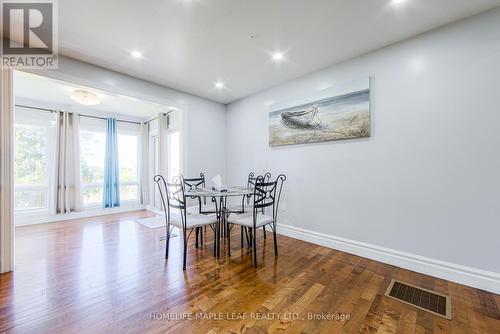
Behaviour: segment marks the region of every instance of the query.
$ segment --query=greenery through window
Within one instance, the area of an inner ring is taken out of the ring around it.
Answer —
[[[15,152],[14,171],[15,193],[15,210],[47,209],[48,205],[47,201],[48,195],[48,126],[25,124],[15,124]]]
[[[80,133],[80,162],[82,185],[84,201],[85,205],[98,205],[102,203],[103,193],[104,170],[105,150],[105,132],[81,130]]]
[[[119,134],[118,138],[120,185],[120,197],[122,201],[134,201],[138,200],[139,183],[138,182],[138,141],[139,137],[137,135],[123,134]]]
[[[37,210],[48,210],[49,203],[49,171],[54,169],[56,161],[51,161],[50,157],[54,144],[55,129],[49,114],[46,118],[35,116],[26,113],[21,115],[15,125],[15,159],[14,163],[15,207],[16,211]],[[87,126],[83,123],[80,130],[80,169],[83,200],[86,206],[101,206],[103,198],[104,165],[105,157],[105,143],[106,139],[105,128],[96,123],[92,123]],[[139,198],[139,165],[138,161],[139,143],[139,130],[134,128],[126,128],[118,133],[120,188],[120,197],[123,202],[137,202]]]
[[[102,203],[103,193],[105,150],[106,135],[104,130],[92,129],[80,129],[80,150],[81,158],[80,166],[81,170],[82,188],[85,206],[100,206]],[[137,201],[139,189],[138,174],[138,146],[139,136],[129,131],[118,134],[118,150],[120,181],[120,195],[121,201]]]

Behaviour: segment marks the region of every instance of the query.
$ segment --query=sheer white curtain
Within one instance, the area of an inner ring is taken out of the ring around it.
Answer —
[[[8,272],[13,270],[14,266],[14,202],[13,198],[14,188],[13,154],[14,142],[14,107],[13,84],[13,70],[1,69],[0,72],[0,273]]]
[[[167,143],[168,147],[167,152],[168,156],[167,160],[168,168],[168,173],[167,175],[171,178],[177,175],[182,172],[183,165],[182,160],[182,124],[181,113],[177,110],[173,110],[168,113],[167,118],[168,122],[167,135]]]
[[[146,205],[150,203],[149,194],[149,186],[152,181],[149,175],[149,124],[143,123],[141,124],[140,153],[140,162],[141,160],[140,169],[141,170],[140,177],[140,184],[141,192],[140,190],[141,198],[141,204]]]
[[[49,209],[51,214],[62,213],[67,213],[73,211],[81,211],[83,207],[83,203],[81,190],[80,167],[79,132],[79,116],[75,113],[70,113],[66,111],[58,111],[56,114],[56,130],[54,155],[55,166],[51,184],[52,184]]]
[[[159,167],[158,168],[161,175],[165,177],[165,179],[170,180],[170,176],[168,175],[167,144],[168,115],[161,112],[158,116],[158,163]]]

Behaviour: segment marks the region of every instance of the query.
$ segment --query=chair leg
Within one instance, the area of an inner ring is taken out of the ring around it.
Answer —
[[[214,258],[216,257],[217,243],[217,233],[216,226],[214,226],[214,241],[213,245],[214,251]]]
[[[195,248],[198,248],[199,233],[200,229],[201,228],[197,227],[195,229]]]
[[[166,246],[165,255],[165,259],[168,259],[169,250],[170,234],[170,228],[167,223],[166,230]]]
[[[183,258],[183,269],[185,272],[186,268],[186,264],[187,250],[187,243],[186,234],[186,230],[184,230],[183,237],[184,241]]]
[[[266,231],[265,226],[262,227],[263,231],[264,239],[266,239]]]
[[[253,244],[253,264],[256,269],[257,266],[257,253],[256,240],[256,236],[257,228],[253,228],[252,242]]]
[[[203,245],[203,228],[200,227],[200,241],[202,247]]]
[[[243,228],[245,227],[241,226],[240,226],[241,242],[241,249],[243,249],[243,243],[244,245],[243,236],[244,233]]]
[[[226,221],[227,229],[227,237],[228,253],[229,258],[231,255],[231,244],[230,240],[231,238],[230,227],[228,223]]]
[[[219,220],[217,223],[217,237],[216,235],[217,243],[217,258],[220,258],[220,253],[221,235],[221,225]]]
[[[247,227],[244,227],[245,235],[246,235],[247,247],[250,248],[251,246],[251,240],[249,235],[249,231]]]
[[[276,227],[274,227],[273,232],[274,245],[275,251],[275,255],[278,256],[278,249],[277,240],[276,231]]]

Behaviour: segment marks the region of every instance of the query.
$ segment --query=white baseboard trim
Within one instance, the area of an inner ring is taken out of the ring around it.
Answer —
[[[439,278],[476,288],[495,293],[500,295],[500,274],[492,272],[448,262],[421,256],[361,242],[307,230],[288,225],[278,225],[277,229],[277,233],[290,237],[370,259]]]
[[[60,214],[52,215],[45,213],[37,213],[23,214],[15,216],[15,227],[33,225],[56,222],[68,220],[92,217],[120,213],[142,210],[146,209],[146,206],[137,204],[137,205],[126,206],[113,208],[98,208],[88,209],[84,211],[78,212],[73,212],[64,214]]]
[[[163,210],[158,209],[151,205],[147,205],[146,208],[146,210],[150,211],[158,215],[164,215],[164,214]]]

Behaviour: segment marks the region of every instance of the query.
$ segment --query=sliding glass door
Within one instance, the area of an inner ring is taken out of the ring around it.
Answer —
[[[182,173],[182,149],[181,116],[181,112],[177,111],[171,111],[168,115],[167,142],[167,171],[169,179],[171,179],[176,176]]]
[[[168,118],[166,128],[161,131],[164,131],[166,143],[164,145],[160,145],[160,137],[158,134],[159,129],[157,120],[150,123],[150,161],[151,183],[152,191],[150,192],[152,200],[151,202],[154,209],[162,210],[160,194],[157,189],[157,185],[153,181],[154,175],[162,174],[167,181],[171,181],[172,178],[182,173],[182,145],[181,116],[179,111],[172,111],[168,114]],[[163,164],[165,171],[160,171],[161,159],[164,159]],[[160,152],[161,147],[164,147],[165,152]]]
[[[152,175],[158,175],[159,173],[159,146],[158,137],[159,136],[155,135],[151,137],[151,144],[152,152],[151,156],[152,162],[151,167],[152,165]],[[157,185],[154,183],[152,183],[153,189],[153,198],[152,202],[154,209],[160,210],[162,209],[160,196],[157,190]]]

